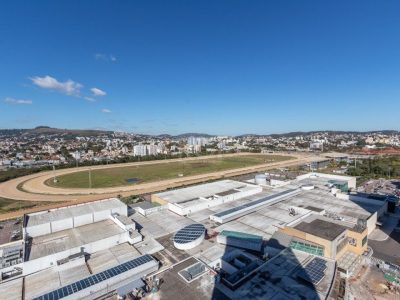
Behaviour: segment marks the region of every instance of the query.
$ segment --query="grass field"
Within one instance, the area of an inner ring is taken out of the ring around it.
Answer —
[[[183,162],[167,162],[159,164],[143,165],[94,170],[91,173],[92,188],[98,188],[122,186],[131,185],[137,183],[151,182],[160,180],[178,178],[183,175],[184,177],[188,176],[228,170],[258,165],[260,164],[276,162],[290,159],[290,157],[277,155],[273,156],[257,155],[252,156],[242,156],[218,158],[206,158],[203,160],[195,160]],[[58,182],[54,183],[52,179],[45,182],[50,186],[69,188],[89,188],[89,175],[88,171],[84,171],[65,175],[58,177]]]
[[[46,204],[46,202],[40,202],[24,201],[1,198],[0,199],[0,214],[15,211],[22,209],[32,208],[37,206]]]

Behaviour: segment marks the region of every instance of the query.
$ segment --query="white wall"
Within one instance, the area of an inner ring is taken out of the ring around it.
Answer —
[[[42,224],[25,227],[25,233],[30,236],[33,237],[44,235],[84,225],[108,219],[111,214],[115,213],[126,216],[128,214],[126,205],[120,205],[113,208],[104,208],[104,210],[89,212],[82,215],[77,215],[73,217],[69,216],[66,214],[64,218],[58,220],[50,221],[46,223]],[[86,204],[80,204],[76,205],[72,211],[76,213],[78,207]],[[48,212],[39,212],[32,215],[41,214],[45,214]],[[68,210],[68,207],[59,209],[60,210]]]
[[[133,208],[134,210],[138,212],[144,216],[150,215],[151,214],[155,212],[157,212],[168,209],[168,205],[160,205],[162,206],[157,206],[150,208],[144,209],[140,207],[137,207]]]
[[[224,196],[215,196],[213,199],[209,198],[199,198],[203,200],[197,203],[193,203],[193,205],[184,207],[177,203],[168,203],[168,209],[180,215],[188,215],[195,212],[212,207],[213,207],[240,199],[262,192],[262,187],[253,185],[250,185],[255,188],[244,190],[237,190],[236,193]]]
[[[73,218],[69,218],[67,219],[59,220],[51,222],[51,228],[52,232],[56,232],[64,230],[73,228]]]
[[[129,231],[131,229],[135,230],[136,224],[134,221],[132,224],[130,224],[126,225],[121,222],[116,216],[110,215],[109,218],[118,226],[122,229],[125,230]]]
[[[74,217],[74,227],[77,227],[93,223],[93,214],[91,213],[87,213],[89,214],[86,214]]]
[[[370,216],[370,217],[367,221],[368,234],[369,234],[376,228],[376,224],[378,216],[378,213],[374,213],[374,214]]]
[[[128,210],[126,205],[117,207],[111,209],[111,213],[118,213],[120,215],[128,216]]]
[[[97,211],[93,213],[93,218],[94,222],[102,221],[103,220],[108,219],[111,214],[112,213],[108,210],[103,210],[105,211]]]
[[[27,234],[32,237],[34,237],[49,234],[51,233],[51,227],[50,223],[44,223],[46,224],[42,224],[28,227],[25,228],[26,235]]]

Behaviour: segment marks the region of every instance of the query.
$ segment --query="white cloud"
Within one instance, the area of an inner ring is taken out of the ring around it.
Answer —
[[[106,60],[107,58],[108,57],[104,54],[98,53],[95,54],[95,59],[98,60]]]
[[[100,111],[103,113],[111,113],[112,111],[108,109],[104,108]]]
[[[64,82],[61,82],[56,79],[52,77],[47,75],[48,76],[42,77],[37,76],[30,78],[34,84],[42,88],[46,89],[53,90],[72,96],[79,96],[80,92],[80,90],[83,86],[82,84],[75,82],[71,80],[70,79]]]
[[[85,96],[84,99],[90,102],[94,102],[97,100],[91,97]]]
[[[16,99],[9,97],[8,97],[4,99],[4,102],[11,104],[18,105],[31,105],[33,103],[32,100]]]
[[[106,92],[100,89],[96,88],[91,88],[91,91],[93,95],[93,96],[97,97],[95,96],[105,96],[106,94]]]
[[[96,53],[94,56],[96,60],[108,61],[115,62],[117,61],[117,58],[112,54]]]

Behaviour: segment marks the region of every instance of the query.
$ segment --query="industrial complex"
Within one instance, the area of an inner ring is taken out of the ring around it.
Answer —
[[[338,283],[358,271],[368,255],[368,238],[381,224],[381,217],[388,212],[388,200],[371,198],[356,193],[356,181],[353,177],[312,172],[290,180],[276,180],[265,174],[239,179],[228,179],[152,194],[150,200],[127,206],[116,197],[24,215],[21,240],[0,245],[1,273],[0,294],[5,299],[101,299],[152,299],[155,294],[162,299],[336,299],[343,292]]]

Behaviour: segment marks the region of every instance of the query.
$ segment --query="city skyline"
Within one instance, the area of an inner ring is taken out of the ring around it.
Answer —
[[[54,3],[47,1],[20,4],[3,3],[0,13],[0,66],[0,128],[31,128],[41,125],[62,128],[104,129],[149,134],[177,134],[192,132],[226,135],[282,133],[296,131],[342,130],[357,131],[400,129],[397,113],[400,107],[398,86],[400,63],[397,53],[400,43],[397,33],[400,28],[400,20],[396,17],[400,4],[394,0],[378,4],[372,1],[323,3],[315,1],[304,3],[234,2],[146,2],[123,2],[112,6],[110,2],[82,3],[77,1]],[[382,112],[377,114],[378,106]]]

